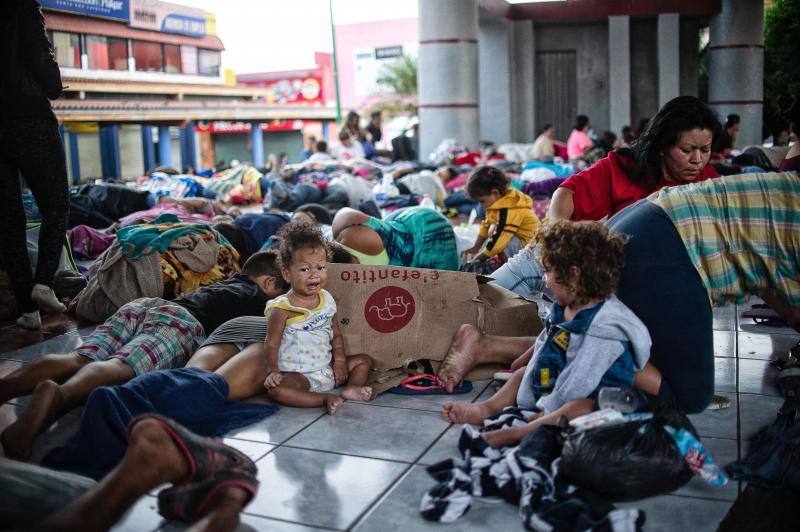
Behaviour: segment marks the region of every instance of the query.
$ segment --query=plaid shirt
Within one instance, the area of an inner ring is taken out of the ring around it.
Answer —
[[[663,209],[676,226],[691,260],[708,291],[712,304],[720,306],[730,302],[742,303],[751,295],[755,295],[767,288],[773,288],[785,301],[794,306],[800,306],[800,177],[794,172],[748,174],[712,179],[699,183],[662,189],[652,201]]]

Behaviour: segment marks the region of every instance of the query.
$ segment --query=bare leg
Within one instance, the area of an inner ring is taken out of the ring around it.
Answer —
[[[504,407],[515,405],[518,390],[525,371],[524,367],[515,371],[511,377],[492,397],[485,401],[473,404],[469,403],[459,403],[451,402],[444,404],[442,410],[443,418],[450,423],[458,423],[481,424],[486,418],[498,414]]]
[[[558,409],[549,414],[537,416],[524,426],[513,427],[487,432],[483,434],[484,439],[493,447],[498,448],[512,445],[516,445],[528,434],[532,432],[537,428],[543,425],[550,425],[557,424],[558,420],[563,416],[570,420],[585,414],[591,413],[595,406],[595,401],[591,399],[579,399],[567,403]]]
[[[267,376],[266,369],[266,357],[264,356],[262,343],[253,343],[221,365],[215,372],[225,379],[229,387],[228,398],[234,400],[241,400],[250,398],[266,392],[263,384]]]
[[[373,365],[373,360],[367,355],[355,355],[347,356],[347,362],[349,375],[346,388],[342,391],[342,397],[349,400],[362,401],[368,401],[372,399],[373,393],[372,387],[366,385],[370,371]]]
[[[658,370],[651,362],[647,362],[643,369],[635,373],[634,378],[634,387],[644,391],[652,395],[657,396],[661,386],[662,376]]]
[[[449,351],[444,360],[438,372],[438,376],[443,382],[446,390],[451,393],[469,371],[478,364],[497,363],[509,365],[523,353],[533,344],[534,338],[528,337],[509,337],[491,336],[483,334],[474,325],[466,324],[460,327],[454,338]]]
[[[89,358],[73,353],[63,355],[47,355],[37,360],[23,365],[11,373],[0,379],[0,405],[13,398],[30,394],[41,381],[48,380],[61,382],[77,373],[82,367],[91,362]]]
[[[329,415],[333,415],[344,400],[335,394],[329,393],[320,393],[308,392],[309,384],[306,378],[298,373],[284,373],[282,382],[277,386],[268,390],[269,395],[275,401],[281,405],[298,407],[315,407],[326,406]]]
[[[46,380],[37,385],[30,403],[23,411],[18,419],[5,430],[0,437],[6,455],[11,458],[24,460],[29,457],[34,440],[60,418],[72,409],[84,402],[92,391],[98,387],[123,383],[131,379],[134,375],[133,369],[119,358],[105,361],[88,363],[63,384],[59,385],[51,380]]]
[[[215,371],[227,362],[239,352],[235,345],[231,343],[223,343],[219,344],[214,344],[202,347],[195,352],[184,367],[203,369],[209,371]]]
[[[57,514],[40,525],[37,530],[72,530],[95,531],[108,530],[136,500],[158,486],[165,483],[177,483],[186,478],[191,470],[183,453],[179,451],[174,441],[159,422],[152,420],[143,420],[134,427],[130,436],[129,447],[121,463],[94,487]]]

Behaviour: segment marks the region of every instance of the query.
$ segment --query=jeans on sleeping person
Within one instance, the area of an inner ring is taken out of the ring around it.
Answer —
[[[528,299],[534,299],[543,293],[549,297],[553,296],[547,288],[543,279],[544,270],[536,256],[536,248],[528,245],[515,254],[503,265],[491,274],[494,283],[518,294]]]
[[[712,399],[714,390],[714,361],[712,312],[707,291],[672,221],[660,207],[645,200],[641,200],[614,215],[606,224],[609,229],[630,236],[625,248],[625,258],[616,295],[646,324],[652,339],[651,360],[662,376],[662,383],[658,394],[661,399],[690,413],[700,412],[706,408]]]

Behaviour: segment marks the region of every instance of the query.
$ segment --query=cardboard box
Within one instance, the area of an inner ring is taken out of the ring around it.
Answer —
[[[500,287],[488,284],[471,273],[388,266],[374,266],[343,264],[329,264],[327,289],[334,297],[338,306],[338,318],[347,354],[367,353],[376,361],[377,382],[399,381],[406,374],[396,369],[407,367],[412,361],[426,359],[436,362],[443,360],[459,327],[463,324],[473,324],[487,334],[511,336],[536,336],[542,328],[536,304]]]

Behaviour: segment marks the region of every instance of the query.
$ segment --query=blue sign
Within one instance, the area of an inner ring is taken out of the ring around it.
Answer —
[[[107,18],[121,21],[128,22],[130,13],[129,0],[37,0],[41,7],[56,10],[63,11],[85,15]]]
[[[197,36],[201,37],[206,35],[206,20],[181,14],[174,13],[170,13],[163,19],[161,29],[163,32],[180,34],[192,36]]]

